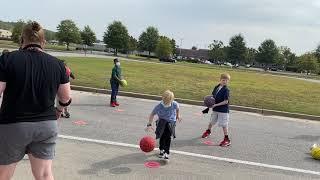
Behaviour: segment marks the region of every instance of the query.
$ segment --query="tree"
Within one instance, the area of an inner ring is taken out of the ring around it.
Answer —
[[[79,29],[73,21],[68,19],[69,20],[64,20],[60,22],[61,23],[57,26],[57,30],[58,32],[56,34],[57,38],[60,42],[61,43],[65,42],[67,46],[67,50],[69,50],[69,47],[70,43],[80,43],[81,41],[81,37]]]
[[[176,54],[176,47],[177,49],[176,41],[172,38],[171,40],[169,37],[165,36],[160,36],[159,39],[160,41],[161,38],[165,38],[170,41],[172,48],[172,55]]]
[[[56,33],[52,31],[48,30],[44,30],[46,42],[47,41],[55,40],[56,38]]]
[[[296,60],[296,56],[295,54],[291,52],[291,49],[285,46],[280,46],[278,50],[279,50],[279,56],[277,64],[280,65],[287,67],[290,66],[294,65]]]
[[[316,49],[315,51],[315,55],[318,61],[319,64],[320,62],[320,44],[319,44]]]
[[[307,73],[316,72],[316,71],[318,67],[317,61],[316,57],[312,54],[310,53],[306,53],[308,54],[305,54],[299,57],[298,63],[298,67],[300,71],[307,71]]]
[[[257,50],[253,48],[247,48],[246,53],[245,59],[245,63],[248,64],[252,65],[256,60],[257,52]]]
[[[129,36],[127,28],[119,21],[115,21],[109,25],[105,33],[104,34],[104,39],[105,45],[106,43],[108,47],[115,49],[114,54],[115,55],[117,56],[118,50],[126,50],[128,47],[129,40]]]
[[[220,61],[221,62],[225,60],[226,53],[225,52],[223,42],[218,40],[214,40],[209,46],[210,51],[209,52],[209,58],[210,58],[212,62],[216,62]]]
[[[140,35],[139,40],[139,48],[144,51],[148,51],[149,53],[149,57],[151,54],[151,52],[154,52],[156,48],[157,44],[159,40],[159,33],[157,28],[150,26]]]
[[[170,42],[172,46],[172,54],[176,54],[176,51],[177,47],[175,39],[172,38],[170,41]]]
[[[130,36],[129,39],[128,44],[127,48],[128,47],[127,51],[132,52],[138,49],[138,42],[134,37]]]
[[[257,62],[264,64],[267,66],[271,65],[275,63],[276,63],[278,57],[279,51],[278,53],[278,49],[274,41],[270,39],[268,39],[261,43],[261,44],[258,49],[257,58]]]
[[[278,67],[284,68],[284,67],[286,63],[286,59],[285,54],[284,54],[287,48],[288,47],[284,47],[282,46],[278,48],[278,54],[279,52],[278,57],[279,58],[277,58],[275,63],[277,66]]]
[[[24,21],[20,20],[14,25],[12,32],[12,40],[16,43],[21,43],[21,36],[23,28],[26,23]]]
[[[85,26],[83,31],[80,32],[82,41],[83,44],[88,46],[92,46],[95,41],[96,41],[96,36],[94,32],[93,32],[89,26]]]
[[[171,56],[172,54],[172,45],[170,39],[166,37],[161,37],[158,42],[157,44],[156,51],[157,56],[161,59],[162,58],[167,58]]]
[[[277,63],[275,63],[279,66],[280,65],[284,66],[284,68],[288,71],[298,71],[297,58],[295,54],[291,52],[291,49],[285,46],[282,46],[278,48],[279,53],[279,57]]]
[[[229,46],[227,55],[229,60],[234,64],[244,63],[245,62],[246,50],[246,45],[244,41],[244,37],[240,34],[239,34],[232,37],[231,38],[229,42]]]

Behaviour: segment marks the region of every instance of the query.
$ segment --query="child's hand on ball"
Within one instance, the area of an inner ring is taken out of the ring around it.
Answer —
[[[151,126],[149,126],[145,128],[146,133],[147,132],[151,132],[154,131],[154,128]]]

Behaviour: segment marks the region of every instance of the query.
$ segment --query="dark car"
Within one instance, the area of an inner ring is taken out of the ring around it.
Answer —
[[[271,71],[277,71],[279,70],[275,67],[271,67],[270,70]]]
[[[170,62],[175,63],[178,61],[176,59],[168,57],[162,57],[164,58],[159,58],[160,61],[165,62]]]

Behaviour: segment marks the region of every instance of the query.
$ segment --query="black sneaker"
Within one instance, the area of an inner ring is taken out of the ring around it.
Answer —
[[[164,150],[160,150],[160,152],[158,156],[160,158],[164,158]]]
[[[65,118],[70,118],[70,113],[69,112],[65,112]]]

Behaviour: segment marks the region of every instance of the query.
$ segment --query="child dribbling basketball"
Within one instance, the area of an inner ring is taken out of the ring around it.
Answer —
[[[155,133],[156,135],[156,139],[160,139],[160,145],[159,147],[160,151],[159,158],[163,158],[167,160],[169,159],[171,140],[172,137],[175,138],[175,128],[177,119],[180,123],[181,122],[181,118],[180,114],[179,105],[175,100],[174,102],[174,93],[169,90],[168,90],[163,93],[162,97],[162,101],[156,106],[155,107],[150,115],[148,124],[147,125],[147,130],[149,131],[153,129],[152,127],[152,123],[155,115],[157,115],[159,119],[156,122],[156,129]]]

